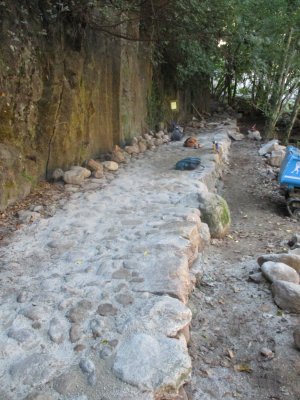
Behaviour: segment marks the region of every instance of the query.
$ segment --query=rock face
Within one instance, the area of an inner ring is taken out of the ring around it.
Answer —
[[[199,193],[199,206],[201,213],[201,219],[208,225],[210,232],[212,238],[222,238],[225,236],[229,229],[231,221],[230,212],[226,201],[220,196],[216,194],[208,192],[209,193]]]
[[[134,132],[142,132],[147,116],[147,93],[152,81],[151,62],[150,56],[141,57],[134,44],[129,41],[122,43],[124,53],[120,51],[121,40],[107,41],[107,36],[89,26],[77,35],[70,34],[73,30],[72,22],[55,20],[58,31],[48,36],[40,16],[50,14],[55,18],[55,4],[40,3],[39,7],[8,1],[1,17],[6,27],[1,38],[0,51],[2,55],[2,78],[6,83],[4,104],[0,112],[0,127],[1,147],[10,152],[3,157],[0,150],[0,165],[4,160],[5,170],[0,179],[0,209],[27,195],[40,177],[50,178],[57,167],[66,170],[71,164],[80,163],[103,152],[111,150],[114,144],[130,138]],[[14,44],[14,48],[10,51],[11,37],[9,32],[15,32],[18,42]],[[18,13],[22,13],[22,24],[16,29],[15,22]],[[15,79],[10,79],[10,65],[14,63]],[[139,20],[133,23],[132,29],[139,29]],[[43,48],[43,58],[39,57],[39,48]],[[141,43],[140,50],[148,47]],[[51,75],[47,68],[52,64]],[[24,29],[30,23],[31,29]],[[14,11],[10,12],[10,2]],[[143,77],[139,76],[142,69]]]
[[[263,263],[261,268],[264,276],[271,282],[273,282],[277,280],[280,280],[290,282],[297,284],[299,284],[299,275],[294,269],[283,263],[277,262],[268,261],[268,262]]]
[[[264,263],[268,261],[278,262],[286,264],[294,269],[298,272],[300,272],[300,255],[288,253],[283,253],[279,254],[268,254],[260,256],[257,261],[260,266]]]
[[[130,384],[136,386],[142,390],[153,391],[156,393],[173,390],[177,391],[189,377],[191,370],[191,362],[188,355],[186,344],[180,340],[167,338],[161,335],[153,336],[142,333],[136,333],[124,340],[117,350],[116,357],[113,366],[113,370],[117,377]]]
[[[274,298],[275,303],[281,308],[290,312],[296,313],[300,313],[300,285],[293,283],[284,281],[276,280],[272,285],[272,291]]]

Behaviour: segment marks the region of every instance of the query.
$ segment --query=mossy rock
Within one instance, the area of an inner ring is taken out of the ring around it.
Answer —
[[[199,206],[201,213],[201,220],[206,223],[209,227],[210,233],[212,238],[223,238],[227,233],[229,229],[231,222],[230,211],[227,203],[225,199],[218,195],[213,193],[206,193],[198,195],[200,202]]]

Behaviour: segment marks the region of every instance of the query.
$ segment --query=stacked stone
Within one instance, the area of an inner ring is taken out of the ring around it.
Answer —
[[[300,235],[296,234],[289,242],[291,247],[288,253],[268,254],[260,256],[257,261],[261,268],[262,274],[271,284],[271,288],[275,303],[283,310],[292,313],[300,314],[300,279],[299,275],[300,271]],[[300,350],[300,327],[295,330],[294,335],[295,346]]]

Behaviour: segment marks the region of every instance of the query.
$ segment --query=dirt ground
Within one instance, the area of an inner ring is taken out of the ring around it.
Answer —
[[[255,283],[249,279],[249,274],[258,271],[257,257],[264,253],[286,251],[288,241],[294,233],[299,232],[299,223],[288,217],[283,196],[279,195],[277,183],[267,171],[264,161],[257,153],[258,143],[246,140],[232,143],[230,164],[223,180],[222,196],[228,201],[232,218],[232,226],[229,235],[222,241],[214,240],[205,258],[205,271],[202,281],[194,291],[190,303],[193,314],[190,349],[193,362],[193,379],[186,389],[189,399],[199,400],[226,399],[263,400],[300,400],[300,352],[293,346],[293,328],[300,324],[299,316],[285,313],[277,307],[273,301],[270,286],[267,282]]]

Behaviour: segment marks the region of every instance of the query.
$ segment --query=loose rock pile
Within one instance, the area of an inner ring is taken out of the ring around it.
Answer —
[[[289,241],[290,249],[288,253],[273,253],[260,256],[257,261],[261,268],[263,276],[272,284],[271,288],[275,303],[283,310],[292,313],[300,314],[300,279],[299,275],[300,271],[300,240],[300,235],[297,234]],[[300,327],[294,333],[295,345],[300,351]],[[258,283],[257,274],[252,279]]]
[[[260,147],[259,151],[259,155],[263,156],[266,158],[266,162],[273,167],[280,167],[285,156],[286,152],[286,146],[283,146],[279,144],[278,140],[275,139],[270,141]]]
[[[139,138],[133,137],[131,145],[125,146],[124,150],[117,145],[115,145],[110,155],[111,160],[102,162],[91,159],[86,163],[86,168],[79,166],[72,166],[71,169],[65,172],[61,168],[55,169],[52,175],[53,182],[63,179],[65,184],[76,185],[81,185],[86,178],[92,177],[97,179],[101,179],[104,177],[104,173],[109,171],[114,172],[118,170],[119,164],[126,163],[130,160],[132,156],[136,156],[141,153],[143,153],[147,150],[153,150],[162,144],[169,143],[170,139],[169,135],[163,131],[155,133],[150,132],[138,137]]]

